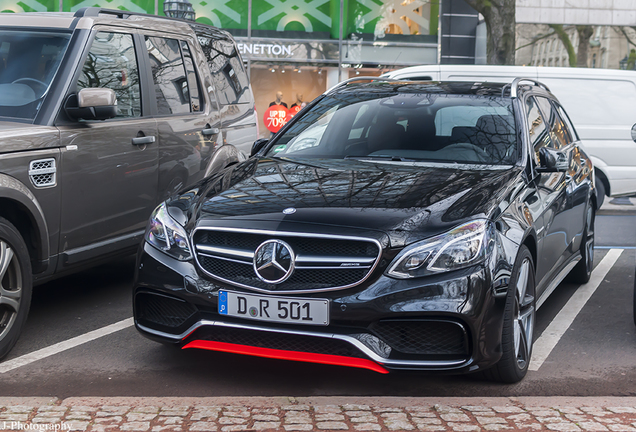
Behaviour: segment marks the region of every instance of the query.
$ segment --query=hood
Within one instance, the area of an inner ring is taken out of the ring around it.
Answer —
[[[5,153],[17,151],[31,150],[43,148],[59,146],[59,131],[56,127],[35,125],[28,123],[13,121],[0,121],[0,153]]]
[[[169,207],[179,207],[170,214],[183,214],[182,221],[190,220],[190,229],[196,224],[249,228],[288,229],[292,226],[304,225],[337,227],[346,231],[378,231],[388,234],[393,248],[440,233],[470,219],[483,218],[491,219],[514,188],[522,173],[520,167],[460,166],[446,164],[400,163],[375,163],[351,160],[310,161],[311,165],[295,161],[252,158],[201,183],[199,188],[192,190],[169,203]]]

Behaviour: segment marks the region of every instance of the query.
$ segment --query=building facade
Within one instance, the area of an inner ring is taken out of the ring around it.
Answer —
[[[568,53],[563,43],[552,29],[546,25],[528,24],[517,24],[517,43],[516,64],[520,65],[556,67],[569,67],[570,63]],[[592,68],[624,69],[628,67],[629,52],[636,47],[630,43],[629,39],[636,42],[636,33],[632,28],[620,26],[592,26],[593,31],[589,44],[587,67]],[[563,26],[563,28],[576,52],[579,44],[579,35],[575,25]]]

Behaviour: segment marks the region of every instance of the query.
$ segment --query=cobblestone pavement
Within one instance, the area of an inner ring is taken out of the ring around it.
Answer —
[[[0,398],[0,431],[18,430],[123,431],[369,431],[631,431],[636,432],[636,397],[618,398],[596,398],[539,397],[517,398],[401,398],[387,397],[367,398],[325,397],[307,398],[260,397],[256,398],[71,398],[62,400],[53,398]]]

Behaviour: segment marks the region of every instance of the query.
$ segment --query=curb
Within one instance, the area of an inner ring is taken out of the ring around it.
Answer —
[[[636,397],[428,397],[424,398],[408,397],[218,397],[195,398],[117,397],[26,398],[0,397],[0,430],[29,430],[112,431],[174,431],[178,432],[199,431],[336,431],[497,431],[501,430],[524,431],[636,431]]]

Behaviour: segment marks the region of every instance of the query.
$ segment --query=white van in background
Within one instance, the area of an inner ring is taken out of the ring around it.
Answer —
[[[510,82],[517,77],[532,78],[544,83],[559,100],[567,112],[577,131],[583,147],[592,159],[595,168],[597,189],[599,193],[598,202],[600,206],[605,195],[610,196],[619,196],[636,194],[636,72],[604,69],[509,66],[454,65],[431,65],[405,68],[384,74],[383,77],[411,80],[501,82]]]

